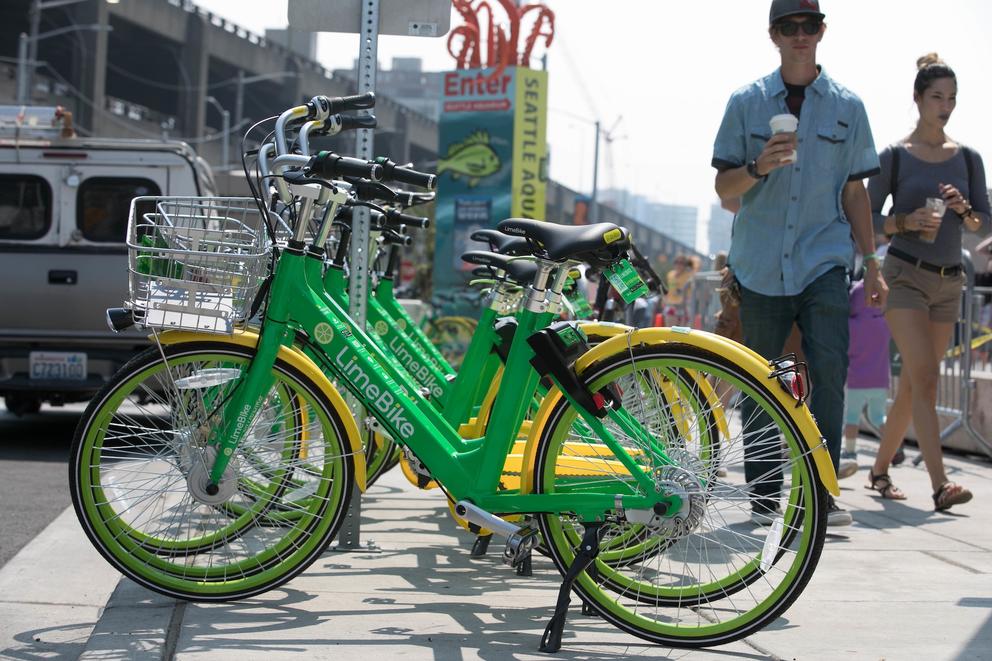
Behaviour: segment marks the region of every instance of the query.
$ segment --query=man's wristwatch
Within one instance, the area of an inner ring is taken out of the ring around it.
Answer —
[[[760,175],[757,170],[757,163],[756,159],[752,159],[746,166],[746,170],[749,176],[756,180],[764,180],[768,175]]]

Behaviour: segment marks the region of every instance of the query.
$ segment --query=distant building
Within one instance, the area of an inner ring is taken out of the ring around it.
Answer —
[[[395,57],[392,61],[392,68],[388,70],[380,68],[376,74],[376,91],[393,99],[403,105],[438,122],[440,115],[440,93],[444,72],[424,72],[422,58],[410,57]],[[335,70],[333,74],[353,79],[357,77],[357,59],[352,69]]]
[[[640,218],[647,215],[649,207],[656,202],[644,196],[632,192],[625,189],[610,188],[602,190],[598,194],[599,203],[613,208],[622,213],[635,218]]]
[[[697,245],[698,209],[693,206],[660,203],[645,196],[633,193],[624,189],[607,189],[598,194],[600,205],[608,206],[675,240],[695,250]]]
[[[698,223],[698,208],[691,206],[659,203],[648,204],[645,214],[639,217],[643,223],[671,237],[681,243],[694,248],[697,244],[696,236]]]
[[[728,211],[722,208],[721,204],[717,203],[711,206],[708,230],[709,248],[708,250],[709,254],[714,255],[719,252],[729,252],[731,241],[732,228],[734,215]]]

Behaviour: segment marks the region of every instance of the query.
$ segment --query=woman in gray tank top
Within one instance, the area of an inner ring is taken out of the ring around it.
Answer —
[[[892,484],[887,471],[912,418],[917,438],[932,483],[934,507],[939,511],[971,500],[972,492],[948,479],[943,463],[936,404],[940,363],[951,339],[959,311],[963,280],[961,261],[962,230],[977,231],[989,218],[989,202],[981,157],[975,151],[948,137],[944,130],[956,105],[957,83],[954,72],[933,53],[919,59],[914,94],[920,117],[913,133],[880,153],[881,173],[870,180],[868,188],[877,231],[893,236],[881,271],[890,289],[884,314],[902,358],[902,371],[897,395],[887,418],[877,458],[869,476],[869,486],[888,499],[905,499],[904,493]],[[888,216],[881,216],[882,205],[890,195],[893,203]],[[942,200],[947,209],[942,213],[938,210]]]

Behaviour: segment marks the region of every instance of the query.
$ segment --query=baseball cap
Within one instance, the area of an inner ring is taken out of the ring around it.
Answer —
[[[783,18],[798,15],[812,15],[822,20],[826,16],[820,11],[819,0],[773,0],[770,11],[769,20],[770,25]]]

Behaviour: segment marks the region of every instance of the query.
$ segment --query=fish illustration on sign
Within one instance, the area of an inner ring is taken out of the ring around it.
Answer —
[[[482,178],[492,175],[501,169],[502,162],[490,144],[490,137],[488,132],[483,130],[476,130],[464,140],[450,145],[444,158],[439,160],[437,172],[438,176],[448,171],[455,180],[466,176],[469,188],[474,188]]]

